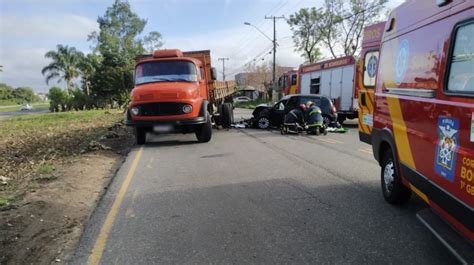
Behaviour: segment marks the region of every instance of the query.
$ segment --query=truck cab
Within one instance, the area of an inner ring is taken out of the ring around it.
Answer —
[[[212,116],[220,106],[222,116],[223,103],[219,96],[229,96],[230,89],[225,81],[223,84],[227,90],[222,92],[222,87],[217,87],[215,81],[215,71],[211,66],[210,51],[183,52],[176,50],[157,50],[151,55],[145,55],[138,59],[135,69],[135,86],[131,93],[131,101],[128,107],[126,124],[135,127],[137,144],[145,144],[147,132],[163,133],[170,132],[195,132],[198,141],[205,142],[211,140],[212,130]],[[224,114],[230,115],[229,110],[233,106],[226,104]]]

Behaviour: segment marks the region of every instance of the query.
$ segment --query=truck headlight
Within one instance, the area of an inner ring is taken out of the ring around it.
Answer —
[[[187,114],[187,113],[191,113],[193,109],[191,105],[185,105],[182,107],[182,111]]]
[[[139,113],[139,108],[135,107],[131,108],[131,111],[133,115],[137,116]]]

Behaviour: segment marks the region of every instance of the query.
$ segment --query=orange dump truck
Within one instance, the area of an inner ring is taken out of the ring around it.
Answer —
[[[187,133],[194,132],[199,142],[207,142],[211,140],[213,123],[228,128],[233,121],[233,114],[232,95],[235,91],[235,81],[216,81],[216,71],[211,65],[210,50],[185,52],[175,49],[171,50],[157,50],[151,55],[141,56],[137,61],[135,72],[135,86],[131,93],[131,101],[128,106],[126,124],[135,127],[137,144],[145,144],[147,132],[164,133],[178,132]]]

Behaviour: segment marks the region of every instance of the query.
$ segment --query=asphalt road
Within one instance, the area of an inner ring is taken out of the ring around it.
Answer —
[[[416,220],[415,213],[424,206],[420,200],[413,199],[403,207],[395,207],[388,204],[382,198],[379,178],[380,170],[371,153],[369,146],[358,141],[357,129],[353,122],[348,134],[330,134],[326,136],[283,136],[277,131],[265,131],[250,129],[215,130],[211,143],[197,144],[193,135],[170,135],[149,137],[150,142],[142,149],[137,147],[132,151],[90,220],[71,264],[100,263],[106,264],[337,264],[456,264],[449,252]],[[241,111],[235,116],[241,116],[247,113]]]
[[[34,110],[26,111],[10,111],[0,112],[0,120],[2,119],[6,119],[12,117],[23,115],[36,114],[44,113],[48,113],[50,111],[47,109],[32,109]]]

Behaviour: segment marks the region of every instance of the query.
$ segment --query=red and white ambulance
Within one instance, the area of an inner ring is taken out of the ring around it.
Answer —
[[[365,95],[365,102],[358,102],[362,106],[372,105],[372,114],[367,107],[361,117],[361,127],[368,126],[372,129],[363,131],[361,139],[372,144],[374,156],[381,166],[381,183],[383,195],[388,202],[395,204],[406,202],[414,192],[431,207],[420,212],[417,216],[461,261],[474,264],[474,81],[474,0],[408,0],[392,12],[385,26],[382,38],[373,103],[370,96]]]

